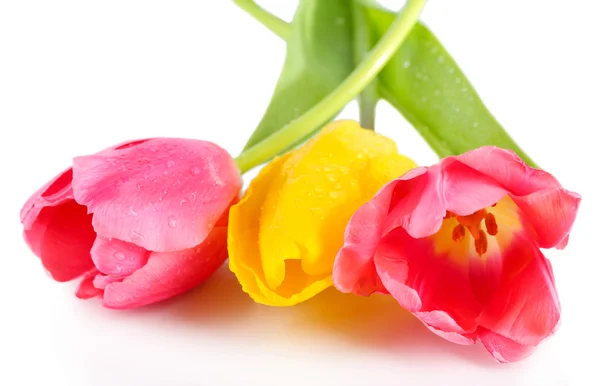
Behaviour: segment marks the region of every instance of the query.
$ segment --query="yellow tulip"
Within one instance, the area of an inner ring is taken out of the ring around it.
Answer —
[[[336,254],[342,246],[346,225],[353,213],[366,202],[386,183],[416,166],[413,161],[399,154],[393,141],[372,131],[363,129],[355,121],[338,121],[328,125],[312,140],[266,165],[250,185],[243,198],[230,210],[228,238],[229,265],[245,291],[258,303],[274,306],[290,306],[308,299],[332,285],[332,269]]]

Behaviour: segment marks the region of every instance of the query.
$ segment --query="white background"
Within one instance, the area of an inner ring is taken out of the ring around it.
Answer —
[[[285,44],[227,1],[39,0],[0,0],[0,245],[2,249],[0,260],[0,385],[120,386],[125,385],[462,385],[600,385],[597,373],[598,285],[600,223],[598,178],[599,78],[597,1],[476,0],[430,1],[423,17],[460,64],[497,118],[538,163],[558,177],[564,186],[584,196],[569,248],[562,252],[550,251],[563,308],[562,327],[531,357],[517,364],[497,365],[480,345],[466,347],[454,345],[434,336],[387,298],[355,298],[330,291],[298,307],[282,309],[254,305],[227,270],[222,270],[206,284],[188,294],[162,304],[132,311],[112,311],[101,308],[96,301],[79,301],[73,295],[75,285],[53,283],[22,240],[18,212],[27,197],[70,162],[71,157],[93,152],[127,139],[156,136],[194,137],[215,141],[236,155],[260,118],[276,81],[285,54]],[[383,103],[378,111],[378,129],[396,139],[400,149],[423,165],[437,161],[433,153],[403,119]],[[292,15],[295,1],[272,0],[261,3],[288,20]],[[341,116],[356,118],[356,108],[352,104]],[[397,9],[402,2],[386,1]]]

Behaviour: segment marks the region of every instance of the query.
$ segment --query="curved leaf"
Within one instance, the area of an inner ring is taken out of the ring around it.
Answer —
[[[473,87],[453,59],[429,29],[420,22],[413,29],[394,57],[380,73],[378,86],[380,95],[394,106],[419,132],[440,157],[459,154],[484,145],[492,145],[513,150],[525,161],[535,167],[533,162],[513,140],[485,106]],[[394,13],[379,8],[365,7],[372,30],[379,40],[394,20]]]
[[[273,96],[263,118],[246,144],[246,149],[253,146],[303,114],[334,90],[354,69],[351,10],[347,0],[301,0],[292,22],[292,30],[287,42],[287,50],[285,62]]]

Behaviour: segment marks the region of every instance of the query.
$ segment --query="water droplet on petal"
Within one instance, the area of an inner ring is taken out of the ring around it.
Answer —
[[[174,216],[170,216],[168,220],[168,223],[169,227],[174,228],[177,226],[177,221]]]
[[[134,237],[135,238],[141,240],[145,239],[144,238],[144,236],[140,233],[134,230],[131,231],[131,232]]]
[[[152,146],[148,149],[152,152],[154,152],[158,151],[158,147],[154,146]]]
[[[123,261],[125,258],[124,254],[120,252],[115,252],[114,255],[115,258],[120,261]]]
[[[191,201],[195,201],[197,197],[197,196],[196,192],[192,192],[190,195],[190,197]]]
[[[175,162],[171,160],[170,160],[166,163],[167,167],[169,167],[170,168],[174,166],[175,164]]]
[[[138,183],[136,186],[137,191],[140,191],[143,186],[141,183]]]
[[[330,197],[335,199],[339,197],[341,195],[337,192],[333,191],[331,192],[330,193]]]
[[[199,167],[192,167],[191,169],[191,173],[194,175],[198,175],[202,172],[201,171]]]
[[[138,216],[138,213],[134,210],[133,206],[130,206],[129,209],[130,213],[134,216]]]

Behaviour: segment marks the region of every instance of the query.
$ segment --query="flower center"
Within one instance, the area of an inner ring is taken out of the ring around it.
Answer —
[[[458,225],[455,226],[452,231],[452,240],[456,243],[462,242],[468,230],[474,240],[475,249],[478,255],[481,256],[487,251],[488,245],[487,235],[492,236],[496,236],[498,232],[498,227],[495,216],[484,208],[472,214],[465,216],[460,216],[447,210],[445,218],[443,219],[454,218],[458,221]],[[481,227],[482,220],[485,224],[485,232]]]

